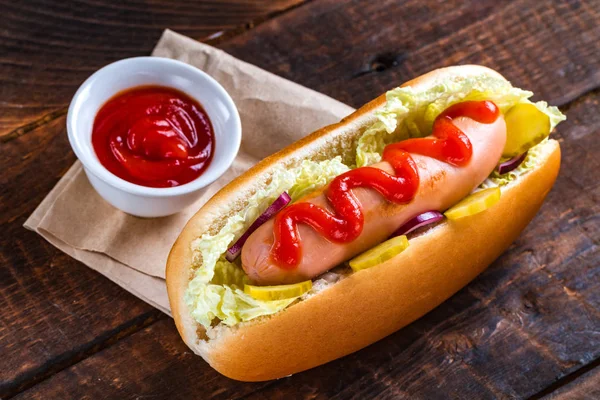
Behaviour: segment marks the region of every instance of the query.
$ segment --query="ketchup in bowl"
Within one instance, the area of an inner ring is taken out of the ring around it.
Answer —
[[[143,86],[120,92],[105,103],[100,109],[95,117],[92,134],[92,144],[100,163],[116,176],[132,183],[148,187],[174,187],[190,182],[197,178],[205,171],[212,159],[214,151],[214,133],[212,125],[205,111],[199,103],[184,93],[171,88],[156,86]]]

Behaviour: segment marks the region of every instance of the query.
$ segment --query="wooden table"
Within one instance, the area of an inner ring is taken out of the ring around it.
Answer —
[[[600,58],[600,1],[503,0],[454,2],[441,0],[371,1],[328,0],[304,2],[300,0],[193,2],[182,0],[91,1],[1,0],[0,45],[0,221],[0,398],[110,398],[358,398],[600,398]],[[23,222],[75,160],[65,133],[65,109],[79,84],[97,68],[120,58],[149,54],[165,27],[217,46],[239,58],[356,107],[397,84],[436,67],[466,63],[481,63],[499,70],[517,86],[533,90],[537,96],[561,107],[569,118],[555,133],[563,148],[563,165],[558,181],[538,216],[506,253],[470,285],[419,321],[362,351],[313,370],[273,382],[246,384],[222,377],[187,349],[178,335],[172,320],[23,228]]]

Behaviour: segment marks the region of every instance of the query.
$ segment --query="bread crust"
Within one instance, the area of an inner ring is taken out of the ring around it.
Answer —
[[[260,318],[233,328],[222,327],[215,338],[204,340],[204,331],[192,318],[184,300],[184,294],[192,274],[192,241],[217,228],[223,219],[241,207],[247,192],[257,188],[276,165],[286,165],[305,158],[334,157],[327,145],[333,147],[336,138],[347,138],[374,120],[374,112],[386,103],[383,94],[338,123],[321,129],[262,161],[222,189],[190,219],[172,248],[167,263],[166,277],[171,310],[179,332],[188,346],[222,374],[236,380],[259,381],[274,379],[302,371],[354,352],[392,333],[419,318],[446,300],[478,275],[510,245],[534,216],[554,183],[560,166],[560,148],[556,141],[551,140],[545,146],[552,146],[538,167],[524,175],[518,182],[503,188],[501,199],[493,208],[468,218],[445,222],[421,236],[411,239],[409,249],[376,267],[355,273],[323,291],[272,316]],[[404,84],[412,86],[429,86],[435,79],[456,75],[466,76],[483,73],[501,77],[497,72],[481,66],[460,66],[436,70]]]

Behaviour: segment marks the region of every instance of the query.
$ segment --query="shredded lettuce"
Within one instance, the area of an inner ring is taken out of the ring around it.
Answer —
[[[259,301],[244,293],[243,288],[248,279],[239,264],[229,262],[223,257],[226,250],[249,226],[283,191],[287,191],[294,201],[326,184],[336,176],[350,169],[339,156],[333,159],[319,162],[305,160],[298,167],[289,169],[280,168],[275,171],[267,184],[251,196],[244,210],[230,217],[218,233],[213,235],[205,234],[191,244],[194,255],[193,276],[185,293],[185,301],[194,319],[208,329],[217,320],[229,326],[281,311],[299,298],[276,301]],[[444,109],[458,102],[470,100],[493,100],[504,113],[517,103],[528,102],[533,93],[514,87],[507,81],[485,75],[466,78],[459,76],[435,83],[430,89],[417,89],[410,87],[398,88],[388,91],[386,104],[377,114],[377,121],[363,132],[357,143],[355,166],[359,167],[379,162],[384,145],[411,137],[422,137],[430,134],[433,122]],[[481,188],[506,185],[536,166],[543,143],[530,150],[527,157],[519,168],[507,174],[500,176],[494,173],[482,184]],[[536,102],[535,106],[550,117],[551,130],[565,118],[556,107],[549,106],[544,102]],[[319,279],[313,286],[313,292],[330,284],[326,279]],[[299,300],[312,296],[311,291]]]
[[[293,201],[325,185],[333,178],[349,170],[339,156],[329,160],[318,162],[304,160],[298,167],[290,169],[280,168],[274,172],[268,185],[251,196],[243,213],[230,217],[224,227],[215,235],[206,234],[192,243],[194,254],[194,274],[185,293],[185,301],[194,319],[206,328],[210,327],[213,320],[217,318],[223,323],[230,326],[262,316],[272,314],[283,309],[296,300],[295,298],[277,301],[264,301],[256,300],[243,292],[243,286],[249,280],[240,266],[226,260],[223,256],[227,249],[272,202],[283,192],[287,191]]]
[[[362,134],[358,141],[356,152],[356,163],[357,167],[368,165],[381,161],[381,153],[387,144],[413,137],[423,137],[429,135],[435,118],[448,107],[459,102],[473,100],[492,100],[504,112],[516,104],[524,102],[531,103],[528,99],[532,96],[532,92],[513,87],[508,81],[486,75],[465,78],[458,76],[435,83],[429,90],[421,90],[410,87],[401,87],[388,91],[386,95],[386,104],[376,115],[378,120]],[[535,104],[538,109],[550,117],[551,125],[551,130],[566,117],[557,108],[540,101]]]

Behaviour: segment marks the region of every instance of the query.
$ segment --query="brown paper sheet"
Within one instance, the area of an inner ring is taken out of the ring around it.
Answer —
[[[180,60],[203,70],[214,78],[229,92],[239,111],[242,123],[242,141],[240,151],[231,168],[206,191],[196,204],[176,215],[154,219],[141,219],[126,214],[114,208],[97,195],[84,174],[80,163],[76,162],[43,201],[25,223],[25,227],[38,233],[56,247],[112,280],[138,297],[168,314],[169,308],[164,278],[166,258],[172,244],[187,221],[217,190],[261,159],[320,127],[338,121],[354,110],[331,98],[282,78],[233,57],[222,51],[166,29],[151,55]]]

